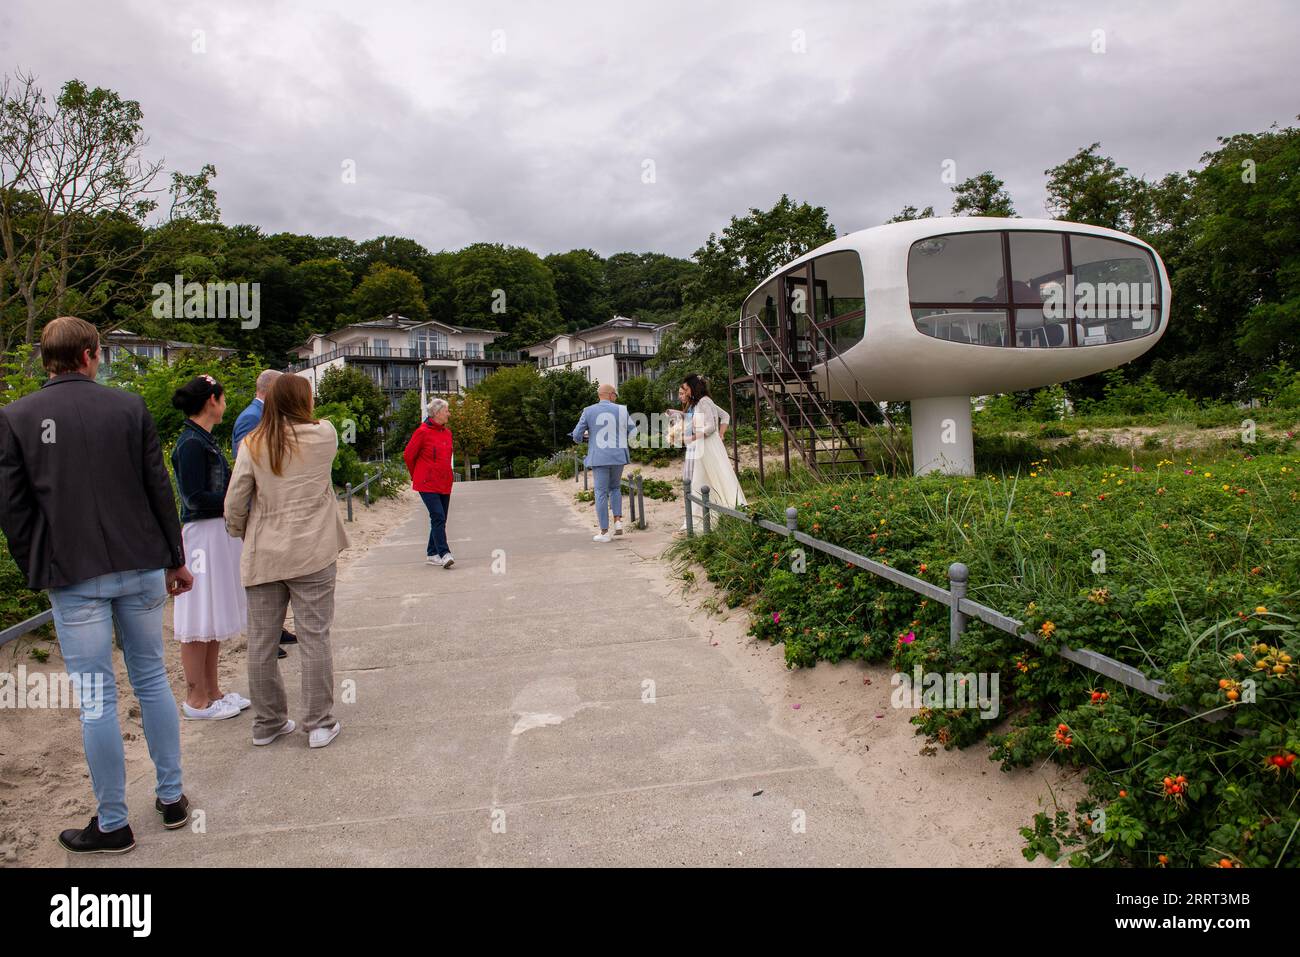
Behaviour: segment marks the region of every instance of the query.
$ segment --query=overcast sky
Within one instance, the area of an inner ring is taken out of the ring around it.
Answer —
[[[826,208],[840,233],[879,224],[908,203],[947,211],[952,197],[941,176],[945,159],[955,161],[958,180],[990,168],[1004,180],[1022,216],[1043,215],[1045,170],[1094,140],[1132,172],[1153,177],[1193,167],[1219,135],[1292,124],[1300,110],[1299,10],[1287,0],[1155,2],[765,2],[413,2],[313,0],[191,2],[4,0],[0,5],[0,72],[35,71],[49,93],[73,76],[141,101],[153,154],[185,173],[213,162],[224,222],[317,234],[410,236],[434,251],[484,240],[523,245],[543,254],[578,247],[690,254],[735,214],[772,205],[782,193]],[[344,182],[346,160],[355,163],[355,183]]]

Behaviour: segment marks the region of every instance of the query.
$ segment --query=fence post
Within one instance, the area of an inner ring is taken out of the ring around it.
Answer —
[[[711,530],[710,497],[710,490],[708,486],[702,486],[700,492],[702,500],[703,518],[703,531],[705,535],[709,534]]]
[[[639,523],[637,527],[642,530],[647,528],[645,513],[644,497],[643,490],[643,477],[639,472],[636,477]]]
[[[786,526],[788,531],[792,533],[797,530],[797,509],[792,506],[786,509]]]
[[[347,521],[349,522],[353,521],[352,502],[352,486],[350,482],[345,484],[345,493],[347,517]]]
[[[961,636],[964,632],[966,617],[960,610],[960,600],[966,596],[969,573],[968,567],[962,563],[952,563],[948,569],[948,576],[950,584],[950,648],[955,650]]]
[[[575,447],[574,454],[574,482],[577,483],[578,479],[579,463],[578,453]]]
[[[694,534],[693,515],[691,497],[691,482],[689,478],[684,478],[683,483],[684,497],[686,508],[686,516],[685,520],[687,537],[691,538]]]
[[[589,471],[588,467],[584,463],[583,470],[583,490],[585,491],[589,490],[588,479],[588,475]]]
[[[629,477],[628,484],[628,491],[627,495],[629,502],[629,509],[630,521],[634,527],[637,521],[636,502],[634,493],[635,481],[634,477]]]

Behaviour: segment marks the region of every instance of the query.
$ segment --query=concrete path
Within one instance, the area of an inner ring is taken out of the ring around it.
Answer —
[[[312,752],[301,732],[262,749],[251,746],[251,714],[218,723],[186,723],[184,783],[206,831],[165,832],[153,811],[152,768],[129,783],[129,800],[139,848],[129,856],[92,862],[105,866],[278,865],[865,865],[885,861],[889,809],[865,809],[832,771],[771,725],[771,710],[678,608],[665,601],[661,575],[631,549],[636,533],[598,546],[545,479],[458,484],[452,500],[449,531],[456,564],[451,571],[423,564],[428,519],[421,509],[340,576],[333,641],[341,734],[330,747]],[[284,666],[292,716],[299,720],[298,668],[292,651]]]

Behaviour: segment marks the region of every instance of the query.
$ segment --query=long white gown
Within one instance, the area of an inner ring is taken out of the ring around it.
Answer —
[[[694,441],[687,443],[684,477],[690,480],[693,494],[698,494],[701,488],[708,487],[710,491],[710,501],[732,508],[738,508],[748,505],[719,432],[719,426],[729,424],[730,416],[709,398],[705,396],[694,408],[689,431],[695,436]],[[702,519],[702,509],[694,505],[696,516]]]

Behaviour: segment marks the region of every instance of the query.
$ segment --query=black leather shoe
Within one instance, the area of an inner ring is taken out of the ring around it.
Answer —
[[[58,839],[61,846],[70,853],[79,854],[101,853],[112,854],[121,854],[131,851],[136,846],[131,828],[127,825],[107,833],[100,831],[97,816],[91,818],[89,825],[84,830],[70,829],[62,831]]]
[[[298,639],[294,634],[282,629],[282,633],[280,637],[280,644],[294,644],[298,643]]]
[[[182,794],[181,798],[177,802],[170,804],[163,803],[160,798],[156,798],[155,809],[162,815],[164,827],[168,829],[176,829],[184,826],[189,821],[189,802],[186,796]]]
[[[277,658],[279,659],[288,658],[287,653],[283,647],[278,648]]]

